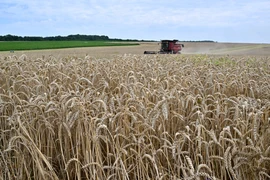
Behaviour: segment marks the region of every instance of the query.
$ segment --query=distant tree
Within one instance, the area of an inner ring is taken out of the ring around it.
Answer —
[[[0,41],[45,41],[76,41],[87,41],[104,40],[110,40],[108,36],[102,35],[80,35],[80,34],[64,36],[59,36],[61,35],[55,36],[44,37],[34,36],[24,36],[24,37],[12,35],[8,34],[9,35],[1,36],[0,37]]]
[[[7,34],[9,35],[1,36],[0,37],[0,41],[127,41],[136,42],[140,40],[135,39],[128,39],[112,38],[107,37],[109,36],[101,35],[82,35],[78,34],[65,36],[59,36],[61,35],[55,36],[44,37],[34,36],[24,36],[24,37],[13,35]],[[198,41],[180,41],[183,42],[215,42],[217,41],[209,40],[202,40]],[[152,40],[141,40],[142,41],[151,42],[155,42]]]

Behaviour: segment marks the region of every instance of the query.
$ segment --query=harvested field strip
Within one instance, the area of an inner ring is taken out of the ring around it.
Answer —
[[[142,179],[220,179],[224,180],[237,179],[270,179],[270,173],[270,62],[270,58],[236,57],[193,56],[169,55],[137,56],[133,55],[117,56],[110,59],[98,59],[88,56],[82,58],[74,57],[57,58],[53,56],[34,58],[23,55],[0,57],[0,168],[0,179]]]
[[[228,47],[216,49],[212,49],[211,52],[212,53],[227,53],[237,51],[250,50],[261,49],[266,48],[270,48],[270,45],[268,44],[262,45],[264,44],[260,45],[257,45],[258,44],[254,45],[247,45],[232,47]]]

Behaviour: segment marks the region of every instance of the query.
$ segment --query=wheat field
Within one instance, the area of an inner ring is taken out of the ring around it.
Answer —
[[[52,56],[43,56],[36,58],[12,55],[0,57],[0,179],[63,179],[71,180],[76,179],[139,180],[193,180],[213,180],[218,179],[225,180],[240,179],[238,180],[270,179],[270,57],[244,57],[200,55],[187,56],[183,55],[122,55],[109,58],[102,58],[70,56],[60,58]]]

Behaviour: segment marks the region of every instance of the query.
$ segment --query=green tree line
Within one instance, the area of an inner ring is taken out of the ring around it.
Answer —
[[[77,34],[77,35],[59,36],[51,36],[47,37],[33,36],[19,36],[13,35],[7,34],[9,35],[0,36],[0,41],[70,41],[68,40],[73,41],[93,41],[110,40],[108,36],[102,35],[83,35]]]
[[[101,35],[84,35],[78,34],[74,35],[62,36],[51,36],[47,37],[35,36],[19,36],[13,35],[8,34],[8,35],[0,36],[0,41],[127,41],[136,42],[141,40],[133,39],[126,39],[112,38],[107,37],[109,36]],[[191,41],[181,40],[181,42],[217,42],[215,41],[209,40]],[[142,40],[140,41],[151,42],[156,42],[153,40]]]

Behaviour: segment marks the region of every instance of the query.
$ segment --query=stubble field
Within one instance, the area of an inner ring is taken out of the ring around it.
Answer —
[[[164,179],[248,179],[270,179],[270,58],[267,45],[237,44],[208,44],[207,48],[202,44],[193,43],[192,47],[186,43],[182,55],[143,55],[143,50],[158,50],[158,44],[146,44],[136,47],[83,48],[5,53],[0,53],[0,168],[0,179]]]

